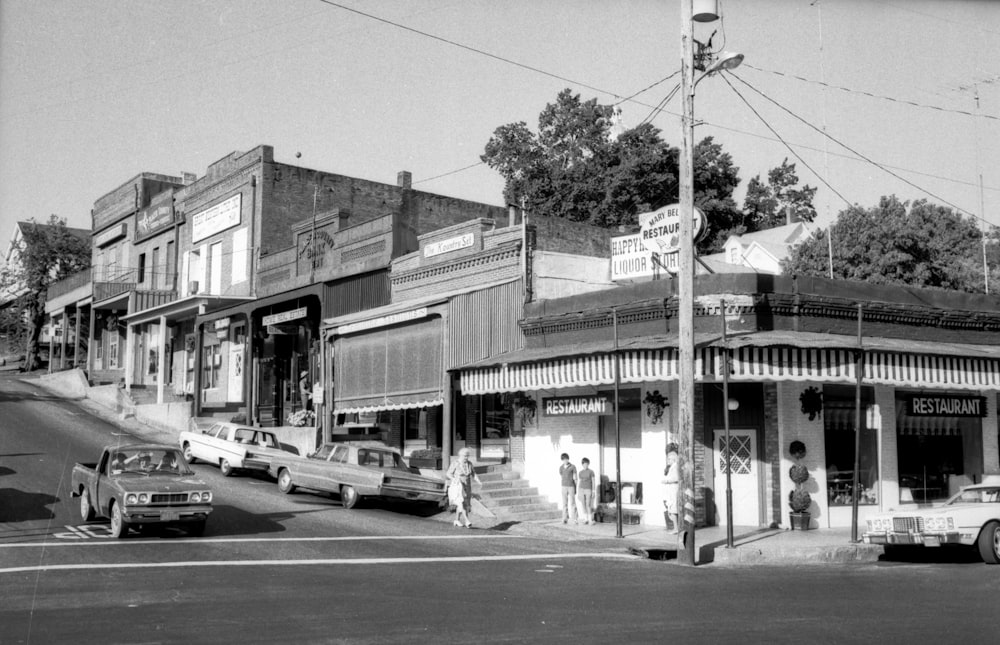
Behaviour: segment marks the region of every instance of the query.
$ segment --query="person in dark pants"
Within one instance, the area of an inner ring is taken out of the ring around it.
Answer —
[[[566,452],[561,455],[561,464],[559,470],[561,482],[561,496],[563,508],[563,524],[567,523],[571,514],[575,524],[578,522],[576,503],[577,471],[576,467],[569,461],[569,456]]]

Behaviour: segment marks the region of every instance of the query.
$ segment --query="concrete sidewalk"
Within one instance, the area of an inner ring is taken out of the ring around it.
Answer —
[[[699,527],[695,533],[696,564],[743,565],[768,564],[829,564],[877,561],[884,551],[881,546],[851,542],[850,529],[816,529],[804,531],[750,527],[734,527],[734,547],[728,548],[725,526]],[[662,528],[637,525],[623,525],[621,538],[616,537],[617,529],[615,523],[579,524],[551,521],[526,523],[505,528],[509,531],[553,539],[588,540],[599,540],[621,545],[634,553],[653,559],[675,560],[677,551],[684,547],[679,544],[678,536]]]

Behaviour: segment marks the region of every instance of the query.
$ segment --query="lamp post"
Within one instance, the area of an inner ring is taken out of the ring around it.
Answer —
[[[684,529],[679,532],[678,558],[681,563],[695,565],[694,528],[695,524],[694,437],[693,409],[694,405],[694,333],[693,324],[694,244],[693,235],[694,201],[693,171],[694,159],[694,95],[697,82],[713,73],[738,66],[744,58],[741,54],[721,54],[697,80],[694,75],[693,0],[682,0],[681,26],[682,30],[681,88],[683,101],[682,132],[679,167],[680,238],[678,272],[678,414],[679,464],[681,472],[681,483],[678,502],[679,519]],[[714,12],[700,12],[697,19],[702,22],[718,19]]]

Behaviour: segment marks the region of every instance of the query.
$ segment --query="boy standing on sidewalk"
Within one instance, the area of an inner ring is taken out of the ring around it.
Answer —
[[[571,464],[567,453],[562,453],[561,458],[561,464],[559,471],[561,482],[561,496],[563,508],[563,523],[566,524],[571,512],[574,523],[578,523],[578,519],[576,505],[576,494],[577,470],[575,466]]]
[[[590,462],[588,458],[581,459],[581,468],[578,473],[578,480],[579,488],[578,499],[580,507],[580,513],[583,515],[585,524],[590,524],[596,507],[595,503],[596,495],[596,484],[595,473],[589,467]]]

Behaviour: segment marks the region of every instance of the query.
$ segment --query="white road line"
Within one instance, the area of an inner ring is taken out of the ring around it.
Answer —
[[[105,538],[100,538],[93,541],[61,541],[0,544],[0,549],[33,547],[40,548],[92,546],[162,545],[167,546],[180,543],[240,543],[263,542],[327,542],[350,541],[382,541],[443,540],[509,539],[523,539],[524,536],[504,534],[465,534],[459,535],[425,536],[356,536],[322,537],[272,538],[185,538],[163,539],[134,539],[116,540]]]
[[[567,559],[623,559],[638,560],[638,556],[622,553],[574,553],[558,554],[548,553],[516,555],[396,558],[318,559],[296,560],[181,561],[154,563],[114,563],[115,570],[128,569],[160,568],[234,567],[263,566],[306,566],[329,565],[447,563],[513,561]],[[81,564],[41,565],[20,567],[0,568],[0,574],[49,571],[86,570],[107,570],[108,563],[95,564]]]

